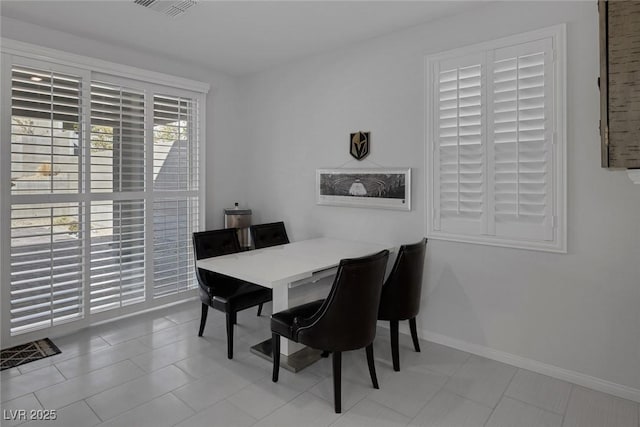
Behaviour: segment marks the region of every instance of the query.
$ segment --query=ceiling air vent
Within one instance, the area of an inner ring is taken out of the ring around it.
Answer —
[[[183,14],[188,9],[196,4],[198,0],[185,0],[181,1],[163,0],[134,0],[134,3],[139,5],[164,14],[173,17]]]

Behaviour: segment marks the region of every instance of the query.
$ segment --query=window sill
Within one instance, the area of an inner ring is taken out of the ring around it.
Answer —
[[[538,251],[563,254],[567,254],[566,237],[560,239],[556,241],[540,242],[507,239],[484,235],[480,236],[461,235],[431,230],[427,232],[427,237],[430,239],[462,243],[466,243],[489,246]]]

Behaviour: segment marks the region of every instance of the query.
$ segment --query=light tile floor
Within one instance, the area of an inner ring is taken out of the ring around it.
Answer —
[[[224,315],[211,310],[204,337],[197,338],[200,310],[199,301],[187,303],[102,325],[54,340],[62,354],[2,372],[0,377],[1,425],[84,427],[98,426],[153,427],[171,426],[190,427],[203,426],[244,427],[253,426],[321,426],[530,427],[639,427],[640,406],[636,403],[423,340],[422,353],[414,353],[409,337],[401,335],[401,373],[392,372],[388,330],[380,328],[374,347],[380,390],[374,390],[370,383],[364,350],[343,355],[343,414],[334,414],[330,359],[324,359],[297,374],[281,370],[278,384],[271,383],[271,364],[249,352],[249,346],[270,337],[268,306],[259,318],[254,308],[240,313],[235,333],[234,360],[227,360]],[[32,410],[57,410],[57,421],[8,420],[17,409]]]

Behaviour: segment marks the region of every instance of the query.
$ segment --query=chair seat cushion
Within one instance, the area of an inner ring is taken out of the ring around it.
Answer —
[[[207,282],[214,285],[206,290],[209,300],[207,303],[214,308],[223,311],[238,311],[261,304],[272,300],[272,293],[271,289],[226,276],[218,275],[215,277],[209,277]]]
[[[271,316],[271,328],[272,332],[292,340],[297,341],[297,329],[300,325],[293,322],[297,318],[302,319],[310,317],[318,311],[324,301],[323,299],[315,301],[294,307],[289,309],[275,313]]]

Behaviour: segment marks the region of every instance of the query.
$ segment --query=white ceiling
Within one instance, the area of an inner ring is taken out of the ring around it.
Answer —
[[[478,2],[424,1],[201,1],[181,16],[172,18],[134,4],[133,0],[91,1],[2,1],[0,5],[3,16],[88,38],[162,55],[234,74],[246,74],[258,71],[305,56],[336,49],[342,46],[457,13],[478,5]]]

